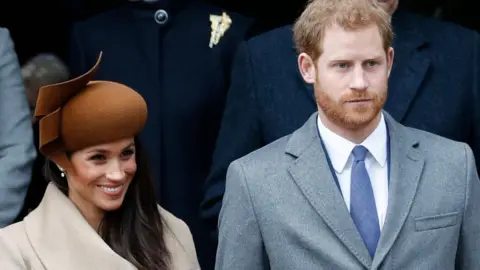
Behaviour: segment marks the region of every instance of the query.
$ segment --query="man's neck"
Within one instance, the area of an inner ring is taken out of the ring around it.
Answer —
[[[364,126],[360,128],[356,129],[348,129],[344,127],[341,127],[333,123],[327,119],[324,115],[320,113],[319,115],[322,122],[324,126],[336,134],[356,144],[360,144],[376,129],[380,122],[381,118],[381,113],[378,114],[371,122]]]

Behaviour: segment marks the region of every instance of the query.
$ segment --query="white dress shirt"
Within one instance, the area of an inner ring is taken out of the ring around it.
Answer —
[[[387,152],[387,133],[386,124],[382,113],[380,122],[374,131],[360,144],[368,149],[368,153],[365,159],[365,165],[371,181],[378,215],[380,229],[382,229],[385,219],[388,203],[388,175]],[[338,135],[323,125],[322,121],[318,117],[317,121],[319,132],[337,177],[342,194],[349,212],[350,210],[350,201],[351,171],[353,163],[353,156],[352,151],[356,144]]]

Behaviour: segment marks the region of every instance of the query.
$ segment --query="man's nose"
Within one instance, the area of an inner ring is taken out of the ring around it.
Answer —
[[[350,88],[353,90],[362,91],[367,89],[369,85],[368,84],[368,80],[366,74],[366,73],[363,68],[364,67],[358,66],[353,69],[352,80],[351,78]]]

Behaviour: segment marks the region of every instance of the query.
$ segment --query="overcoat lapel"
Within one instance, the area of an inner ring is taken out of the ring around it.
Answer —
[[[25,227],[27,236],[39,259],[47,270],[63,270],[67,269],[72,270],[98,269],[107,270],[132,270],[136,269],[132,264],[114,252],[87,222],[76,207],[54,184],[50,183],[48,186],[44,197],[38,208],[25,218]]]

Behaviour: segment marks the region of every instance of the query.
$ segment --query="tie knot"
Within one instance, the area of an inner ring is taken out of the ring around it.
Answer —
[[[355,146],[352,152],[354,157],[354,161],[356,162],[360,161],[364,161],[367,153],[369,151],[364,146],[360,145],[356,146]]]

